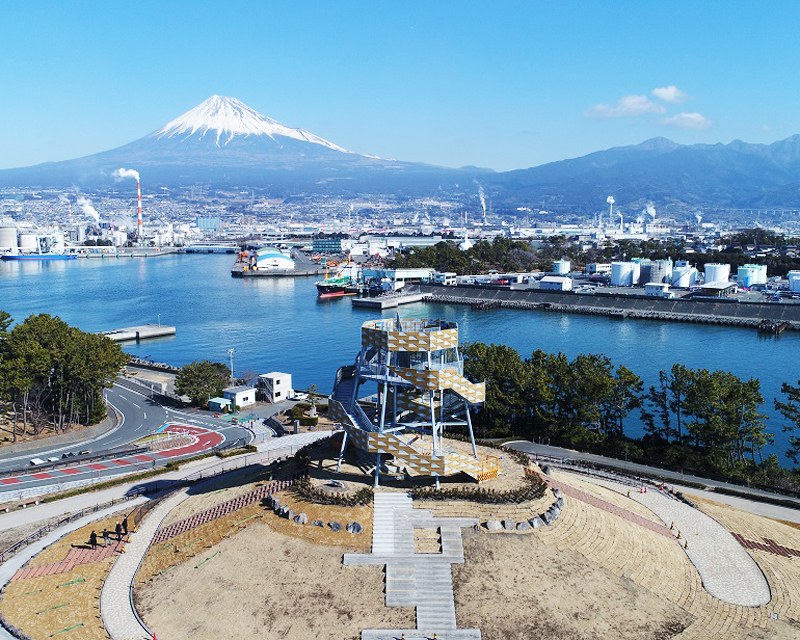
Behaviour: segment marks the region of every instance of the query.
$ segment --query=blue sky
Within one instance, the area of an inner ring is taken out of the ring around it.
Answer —
[[[224,2],[47,2],[0,2],[0,132],[0,169],[72,158],[117,147],[150,133],[215,93],[234,97],[289,126],[303,128],[357,152],[450,166],[476,165],[501,170],[527,167],[663,135],[680,143],[746,141],[768,143],[800,132],[798,67],[800,40],[796,34],[800,2],[538,2],[407,1],[403,2]]]

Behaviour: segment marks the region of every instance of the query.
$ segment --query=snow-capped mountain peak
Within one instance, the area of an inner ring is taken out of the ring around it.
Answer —
[[[215,94],[200,104],[164,126],[152,135],[159,139],[168,138],[188,138],[196,135],[201,138],[209,134],[214,135],[218,146],[227,144],[237,136],[252,136],[265,135],[278,142],[274,136],[281,136],[321,145],[336,151],[347,153],[351,152],[318,136],[299,128],[290,128],[271,118],[264,116],[235,98]]]

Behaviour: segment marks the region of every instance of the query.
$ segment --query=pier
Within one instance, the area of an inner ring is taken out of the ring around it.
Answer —
[[[149,324],[145,325],[131,327],[101,332],[98,334],[103,335],[116,342],[135,341],[171,336],[176,335],[176,327],[172,326],[157,324]]]
[[[415,292],[391,294],[372,298],[367,297],[361,298],[354,298],[351,304],[355,307],[361,307],[379,309],[395,308],[402,305],[426,301],[430,296],[430,294],[416,291]]]
[[[529,310],[600,316],[621,319],[641,319],[758,328],[765,325],[781,327],[777,334],[784,330],[800,331],[800,304],[755,303],[720,300],[673,300],[635,295],[596,294],[592,296],[536,290],[515,290],[462,286],[419,285],[418,289],[426,302],[445,304],[467,305],[475,309],[491,309],[495,308]]]

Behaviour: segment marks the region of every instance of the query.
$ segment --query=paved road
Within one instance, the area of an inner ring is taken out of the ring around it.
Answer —
[[[681,481],[701,483],[709,487],[719,487],[748,492],[756,496],[769,497],[787,500],[786,496],[765,491],[666,470],[655,467],[634,463],[590,453],[585,453],[563,448],[521,440],[507,443],[509,447],[527,453],[584,461],[616,468],[634,474],[655,474],[671,480],[677,489],[704,497],[748,511],[755,514],[800,523],[800,500],[795,500],[798,509],[787,508],[708,491],[701,490],[682,485]]]
[[[130,383],[121,382],[108,391],[108,400],[122,415],[121,423],[113,430],[95,439],[66,445],[46,446],[20,453],[0,456],[0,472],[21,469],[21,473],[0,478],[0,500],[24,499],[47,492],[88,484],[102,479],[164,465],[171,458],[188,457],[217,446],[226,441],[251,440],[253,432],[216,417],[210,412],[172,407],[168,398],[148,396],[148,392]],[[31,458],[59,457],[64,453],[89,449],[94,452],[125,446],[143,437],[162,430],[190,432],[193,441],[187,445],[163,452],[114,458],[87,464],[37,470],[26,466]]]

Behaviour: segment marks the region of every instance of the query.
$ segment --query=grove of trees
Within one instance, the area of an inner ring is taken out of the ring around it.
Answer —
[[[184,365],[177,374],[175,383],[176,391],[179,395],[188,396],[194,406],[207,407],[209,399],[221,396],[224,388],[229,386],[231,373],[229,368],[224,364],[207,360],[201,360]]]
[[[0,311],[0,417],[10,420],[13,442],[24,433],[40,434],[49,428],[57,433],[66,432],[78,424],[87,425],[94,424],[106,416],[106,409],[103,400],[103,389],[110,386],[129,359],[119,345],[104,336],[84,332],[68,325],[59,318],[44,314],[31,316],[11,328],[13,321],[8,313]]]
[[[517,436],[533,440],[542,439],[556,445],[595,451],[648,463],[738,480],[764,482],[785,475],[775,456],[764,456],[764,446],[773,442],[773,435],[766,430],[765,415],[759,411],[764,402],[757,379],[744,380],[728,372],[691,369],[678,365],[659,373],[658,383],[646,390],[640,376],[623,366],[615,366],[605,355],[581,354],[571,360],[564,354],[534,351],[529,358],[522,358],[516,350],[504,345],[470,343],[463,346],[466,377],[487,382],[486,402],[476,410],[473,421],[481,438]],[[784,398],[774,400],[776,408],[786,419],[785,430],[800,434],[800,380],[797,387],[783,384]],[[628,437],[624,427],[634,417],[638,417],[646,430],[642,438]],[[797,464],[800,453],[800,438],[792,434],[787,456]]]

